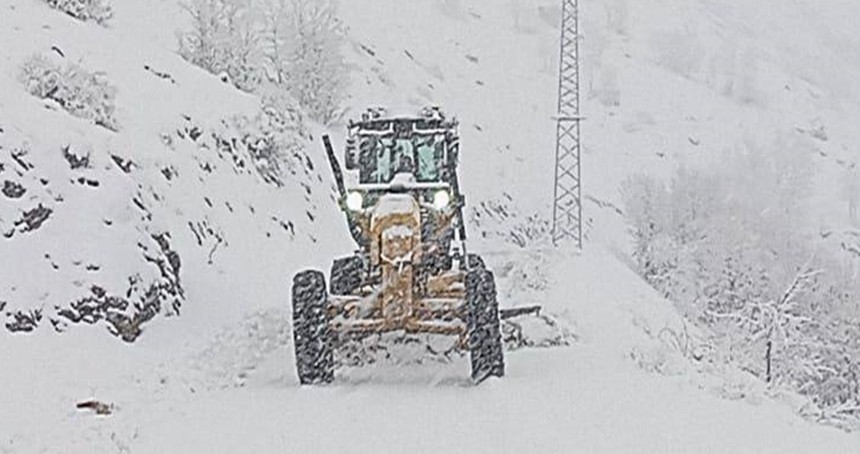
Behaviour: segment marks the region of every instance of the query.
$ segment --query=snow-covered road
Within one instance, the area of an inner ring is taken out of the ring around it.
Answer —
[[[363,453],[378,452],[579,452],[850,453],[860,446],[860,437],[810,423],[796,416],[789,405],[769,399],[753,380],[706,371],[648,333],[680,323],[666,303],[645,286],[619,286],[612,283],[632,272],[604,250],[571,259],[552,253],[542,261],[551,290],[540,296],[548,310],[569,321],[578,339],[569,347],[518,350],[507,354],[508,376],[476,386],[469,384],[466,359],[399,366],[392,363],[340,370],[337,382],[330,387],[300,388],[294,374],[287,313],[273,308],[208,338],[202,351],[189,339],[187,348],[162,349],[162,343],[176,345],[177,331],[166,329],[133,347],[104,342],[101,332],[84,332],[17,343],[0,351],[0,389],[13,391],[0,394],[0,448],[10,452],[256,453],[265,452]],[[115,404],[114,414],[104,417],[73,409],[76,402],[91,398]],[[729,389],[735,392],[735,399],[725,399]]]

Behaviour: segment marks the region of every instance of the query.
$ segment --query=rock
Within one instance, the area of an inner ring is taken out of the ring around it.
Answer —
[[[28,333],[34,331],[42,319],[42,312],[39,308],[28,312],[20,311],[15,312],[7,315],[11,316],[12,320],[7,322],[5,326],[11,333]]]
[[[12,181],[6,180],[3,186],[2,192],[5,196],[9,198],[16,199],[20,198],[26,193],[26,189],[21,185],[17,183]]]
[[[94,400],[89,400],[87,401],[79,402],[76,406],[77,409],[82,410],[90,410],[94,411],[97,415],[106,416],[112,414],[115,408],[114,404],[110,404]]]
[[[49,208],[45,208],[41,203],[37,207],[31,210],[24,212],[22,218],[14,222],[15,227],[21,226],[21,232],[30,232],[39,229],[54,211]]]

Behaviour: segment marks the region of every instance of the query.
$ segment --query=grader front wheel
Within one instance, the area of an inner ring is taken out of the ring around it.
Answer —
[[[360,256],[350,256],[337,259],[332,263],[331,272],[330,290],[332,295],[349,295],[361,286],[363,279],[364,263]]]
[[[466,274],[466,295],[468,340],[471,359],[472,378],[477,384],[491,376],[504,377],[504,363],[499,314],[493,272],[479,268],[474,268]]]
[[[294,277],[292,291],[294,343],[295,347],[295,359],[299,380],[302,385],[311,384],[329,383],[333,381],[334,375],[334,365],[332,339],[326,307],[327,303],[326,285],[323,273],[315,270],[307,270],[299,273]]]

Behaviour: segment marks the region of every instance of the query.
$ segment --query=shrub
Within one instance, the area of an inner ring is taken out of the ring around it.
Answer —
[[[507,192],[501,197],[481,202],[470,210],[469,214],[470,222],[476,226],[479,234],[484,238],[495,238],[523,249],[533,250],[539,248],[548,246],[551,240],[551,225],[549,220],[544,218],[540,213],[522,209]]]
[[[40,55],[35,55],[23,63],[19,77],[29,93],[40,98],[53,100],[71,114],[77,117],[93,120],[96,124],[115,131],[119,128],[114,116],[115,112],[114,100],[116,89],[105,80],[104,74],[90,71],[75,63],[63,65]]]
[[[294,176],[307,165],[301,139],[308,134],[304,129],[304,119],[292,101],[279,92],[264,94],[261,103],[261,111],[252,118],[235,118],[235,126],[242,138],[240,144],[251,159],[258,173],[266,183],[283,186],[285,177]]]
[[[63,12],[77,19],[84,21],[93,21],[102,25],[105,25],[113,15],[112,9],[106,0],[45,0],[46,3],[53,8]]]

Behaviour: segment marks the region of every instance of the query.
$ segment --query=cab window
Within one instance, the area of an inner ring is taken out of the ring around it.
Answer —
[[[439,180],[440,166],[442,159],[442,143],[437,143],[431,138],[427,138],[419,141],[416,147],[416,151],[415,156],[417,164],[416,169],[416,180],[420,182],[435,182]]]
[[[360,183],[386,183],[390,181],[393,173],[393,152],[390,139],[380,139],[376,137],[368,137],[361,142],[359,148],[359,157],[360,179]]]
[[[372,136],[361,141],[359,147],[359,160],[360,182],[365,184],[378,183],[389,183],[396,173],[405,171],[413,173],[418,182],[439,182],[443,158],[443,141],[437,141],[432,137],[417,137],[411,140],[407,139],[380,138]]]

